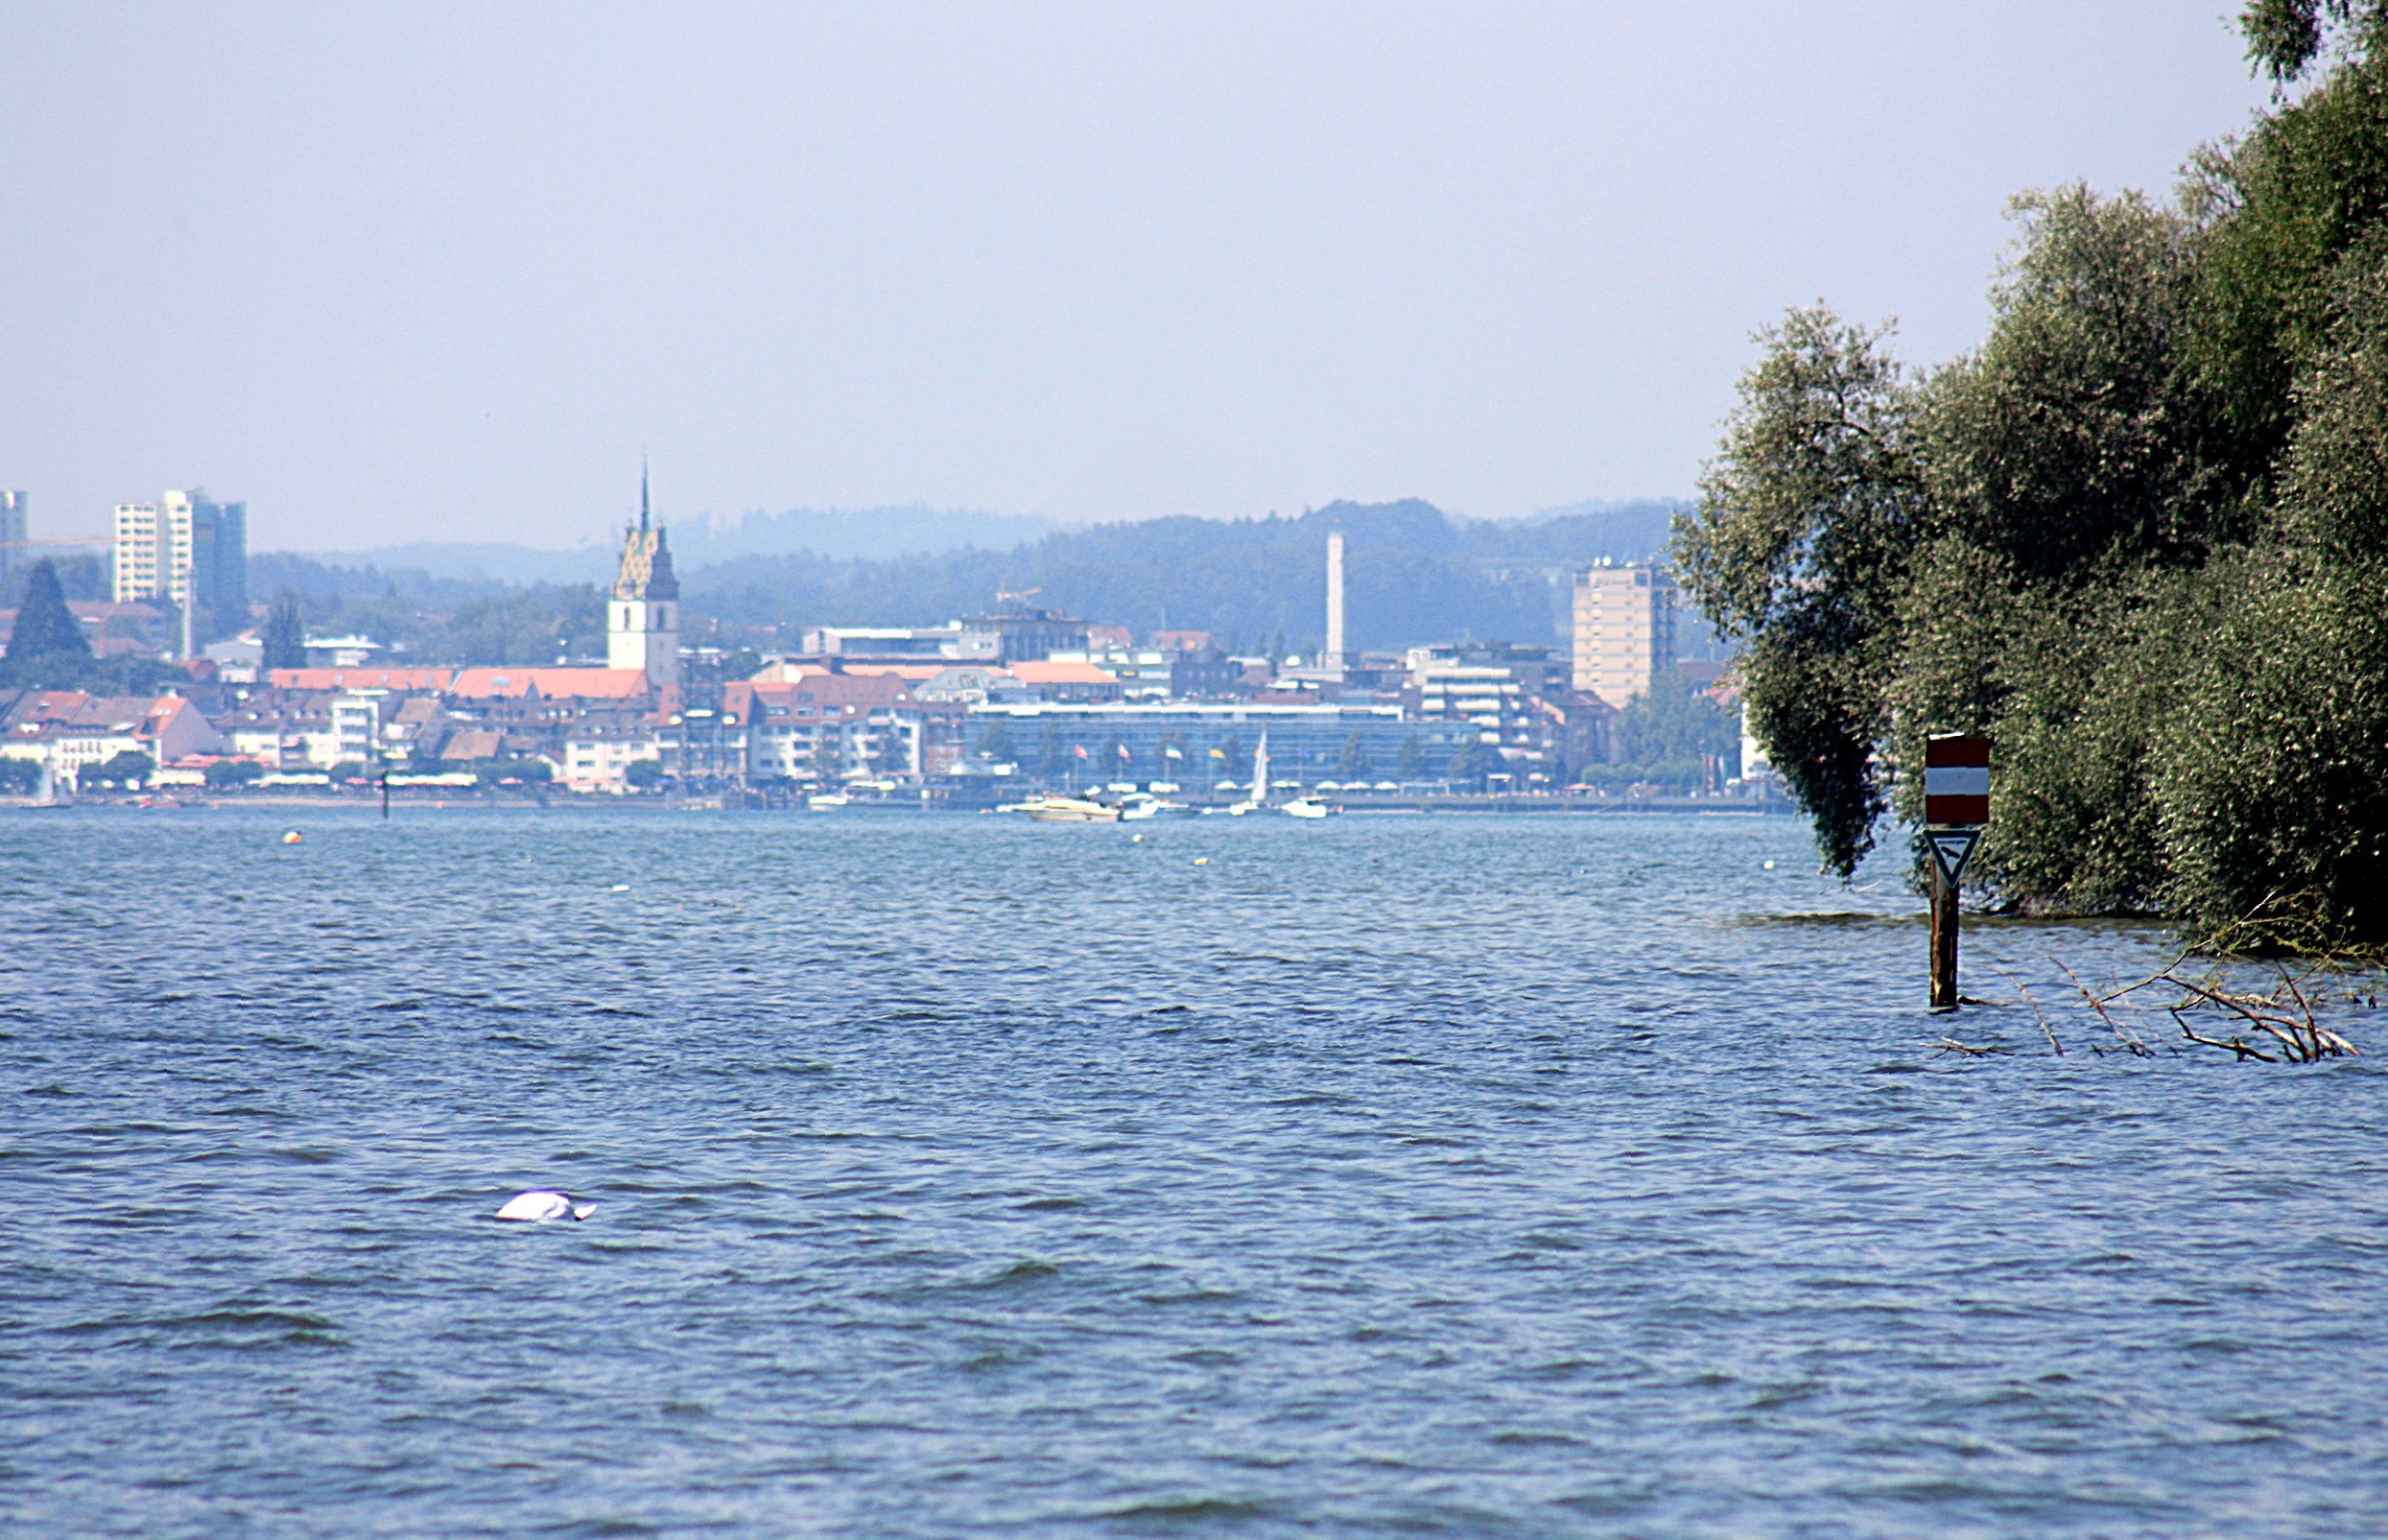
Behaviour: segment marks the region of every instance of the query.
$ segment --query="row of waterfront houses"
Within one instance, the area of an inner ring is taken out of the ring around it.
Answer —
[[[643,670],[584,667],[280,669],[244,685],[199,676],[154,699],[45,690],[0,693],[0,757],[36,763],[60,790],[74,790],[122,753],[149,757],[153,782],[200,784],[222,763],[281,780],[453,774],[510,760],[573,792],[618,793],[660,776],[710,785],[830,787],[851,782],[1018,777],[1051,783],[1165,781],[1208,786],[1241,775],[1265,733],[1278,775],[1307,783],[1443,776],[1470,749],[1470,774],[1522,786],[1551,783],[1598,755],[1609,708],[1577,693],[1497,669],[1422,659],[1414,681],[1395,692],[1287,690],[1233,699],[1126,698],[1118,679],[1095,665],[844,664],[835,660],[775,660],[754,676],[712,685],[654,683]]]
[[[666,532],[652,522],[643,497],[609,598],[605,667],[374,667],[368,643],[322,648],[333,666],[267,669],[254,656],[183,657],[188,684],[152,700],[35,690],[0,698],[0,758],[35,762],[53,786],[73,789],[124,754],[153,760],[148,781],[450,779],[518,767],[523,778],[598,794],[658,783],[829,788],[859,781],[897,784],[1020,778],[1048,785],[1131,782],[1215,788],[1241,777],[1265,734],[1275,777],[1304,785],[1459,780],[1509,790],[1554,789],[1606,754],[1610,720],[1673,658],[1672,594],[1660,568],[1595,566],[1578,576],[1572,649],[1495,644],[1414,648],[1397,658],[1343,651],[1340,536],[1331,538],[1327,649],[1310,660],[1226,656],[1207,632],[1163,632],[1137,642],[1125,631],[1015,604],[941,628],[814,628],[800,654],[769,660],[746,678],[721,678],[719,666],[685,674],[677,583]],[[139,624],[139,615],[83,616],[85,623]]]

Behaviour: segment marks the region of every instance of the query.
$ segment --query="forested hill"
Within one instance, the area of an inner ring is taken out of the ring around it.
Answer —
[[[1228,521],[1183,517],[1074,528],[1003,550],[968,548],[876,559],[816,554],[752,555],[708,564],[682,558],[679,570],[692,621],[719,620],[723,640],[793,646],[795,628],[816,624],[930,625],[991,608],[998,591],[1038,590],[1037,603],[1106,624],[1211,630],[1242,647],[1314,644],[1323,631],[1326,534],[1336,527],[1346,532],[1349,646],[1373,650],[1456,639],[1554,642],[1565,636],[1569,573],[1593,559],[1646,557],[1663,547],[1676,504],[1662,500],[1576,506],[1525,521],[1465,521],[1415,500],[1377,505],[1339,503],[1297,516]],[[404,641],[419,652],[472,651],[472,661],[509,662],[552,659],[559,644],[584,646],[585,617],[597,615],[586,584],[513,586],[486,576],[453,577],[404,561],[375,566],[279,553],[252,557],[251,587],[262,596],[288,589],[304,597],[309,624]],[[484,620],[501,613],[527,656],[491,655]]]
[[[1055,533],[1008,551],[966,550],[881,561],[839,561],[805,555],[730,562],[683,575],[690,606],[738,628],[810,623],[930,624],[989,607],[997,591],[1037,590],[1039,604],[1136,629],[1202,628],[1255,648],[1284,635],[1292,647],[1317,639],[1322,628],[1326,534],[1339,526],[1347,534],[1347,609],[1351,647],[1377,649],[1456,638],[1553,641],[1564,635],[1568,570],[1600,557],[1627,558],[1648,555],[1663,545],[1674,504],[1658,501],[1598,506],[1529,521],[1466,521],[1416,500],[1372,505],[1340,502],[1298,516],[1227,521],[1182,517],[1088,527]]]

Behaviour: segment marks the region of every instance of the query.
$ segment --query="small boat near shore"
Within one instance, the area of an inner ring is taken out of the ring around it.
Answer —
[[[1048,823],[1103,823],[1119,821],[1123,816],[1120,808],[1085,798],[1048,795],[1030,799],[1019,806],[1031,820]]]

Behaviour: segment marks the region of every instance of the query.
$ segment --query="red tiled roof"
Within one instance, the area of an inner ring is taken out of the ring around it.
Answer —
[[[372,689],[447,691],[455,672],[445,668],[278,668],[271,671],[271,683],[279,688],[308,690]]]
[[[650,689],[648,675],[641,670],[564,667],[545,668],[501,667],[464,669],[456,675],[451,690],[456,696],[468,699],[514,699],[535,693],[545,699],[621,699],[644,697]]]
[[[1023,661],[1008,665],[1009,673],[1028,685],[1051,684],[1117,685],[1121,682],[1117,676],[1093,664],[1078,662]]]

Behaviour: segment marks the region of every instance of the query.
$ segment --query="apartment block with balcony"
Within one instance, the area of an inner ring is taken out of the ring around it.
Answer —
[[[1666,567],[1651,563],[1596,564],[1576,575],[1572,595],[1572,683],[1576,690],[1595,695],[1620,710],[1635,696],[1648,693],[1656,677],[1674,663],[1676,645],[1676,599],[1672,579]]]

